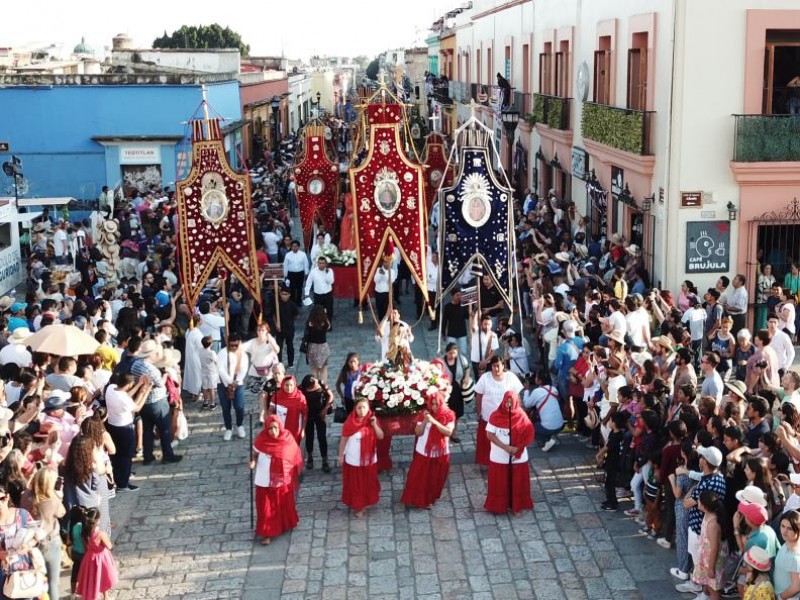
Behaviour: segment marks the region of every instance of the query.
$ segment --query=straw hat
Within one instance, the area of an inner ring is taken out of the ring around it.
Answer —
[[[545,253],[539,253],[533,256],[533,258],[534,262],[542,266],[543,266],[547,265],[548,259],[548,255]]]
[[[656,337],[651,340],[654,345],[659,345],[665,349],[669,352],[673,352],[673,346],[672,341],[669,337],[665,335],[661,335]]]
[[[735,380],[731,382],[725,383],[725,387],[727,388],[730,393],[738,397],[743,400],[746,400],[746,386],[743,381]]]
[[[153,362],[154,366],[160,369],[165,369],[175,367],[179,365],[181,359],[181,355],[180,351],[174,349],[164,348],[161,357]]]
[[[160,359],[162,357],[163,347],[154,340],[146,340],[141,344],[138,354],[137,352],[137,357],[142,358],[146,358],[153,363]]]
[[[768,505],[765,493],[758,487],[753,485],[749,485],[744,488],[736,492],[735,497],[740,503],[747,504],[753,504],[765,507]]]
[[[606,336],[610,339],[620,344],[624,344],[625,342],[624,338],[624,334],[619,331],[615,330]]]
[[[623,236],[619,233],[614,233],[611,237],[610,241],[614,244],[619,245],[623,244]]]
[[[102,230],[106,233],[113,234],[117,233],[119,228],[116,220],[107,219],[103,222],[101,226]]]
[[[566,263],[570,262],[570,257],[569,253],[565,252],[560,252],[555,254],[555,260],[559,262],[563,262]]]
[[[649,352],[643,351],[645,352],[633,352],[631,355],[633,362],[637,364],[639,367],[643,367],[645,362],[648,360],[652,360],[652,356]]]
[[[575,253],[578,258],[586,258],[589,252],[588,247],[584,244],[575,244]]]
[[[753,546],[748,550],[746,551],[743,557],[744,562],[756,570],[764,572],[769,571],[772,563],[769,555],[765,549],[759,546]]]
[[[0,300],[0,311],[7,311],[12,305],[15,301],[13,297],[9,296],[3,296]]]
[[[638,256],[641,254],[641,250],[639,248],[636,244],[631,244],[626,248],[626,252],[627,252],[633,256]]]

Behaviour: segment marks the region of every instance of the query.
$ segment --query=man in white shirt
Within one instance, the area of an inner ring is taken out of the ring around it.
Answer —
[[[68,261],[68,255],[69,243],[66,228],[67,225],[65,221],[62,221],[53,236],[55,262],[59,265],[66,265]]]
[[[550,384],[548,376],[543,372],[538,372],[534,379],[535,389],[524,391],[522,399],[523,407],[528,411],[536,409],[540,418],[534,423],[535,437],[538,443],[542,444],[542,450],[547,453],[557,442],[555,435],[563,429],[564,421],[556,388]]]
[[[428,330],[435,330],[438,326],[439,307],[436,306],[436,299],[438,286],[439,268],[439,254],[435,251],[431,251],[427,263],[427,276],[426,287],[428,295],[429,305],[433,307],[434,313]]]
[[[731,332],[735,338],[740,329],[744,329],[748,303],[748,297],[745,285],[746,281],[745,275],[737,274],[732,281],[732,288],[725,298],[724,305],[733,320],[733,324],[731,328]]]
[[[398,276],[398,270],[392,253],[384,255],[383,262],[376,271],[374,278],[374,291],[377,315],[378,319],[383,320],[387,312],[389,301],[389,286],[394,284],[397,280]]]
[[[312,288],[314,293],[313,298],[314,304],[323,306],[326,310],[329,320],[333,322],[333,296],[332,289],[334,281],[334,274],[332,269],[328,267],[327,259],[320,256],[317,260],[317,264],[309,273],[305,286],[305,296],[309,298]]]
[[[204,336],[207,335],[212,338],[212,344],[211,349],[217,352],[221,347],[222,335],[222,331],[225,326],[225,318],[216,311],[216,301],[213,305],[206,301],[200,303],[199,308],[200,329]],[[214,312],[211,311],[214,307]]]
[[[227,347],[217,353],[217,365],[219,376],[218,395],[225,427],[224,440],[231,441],[233,433],[232,428],[231,407],[234,408],[236,416],[237,436],[242,440],[245,436],[245,431],[243,426],[245,402],[244,397],[244,381],[249,369],[249,362],[247,354],[241,347],[241,338],[238,333],[234,332],[229,335]]]
[[[433,248],[438,249],[438,239],[439,217],[439,200],[437,199],[433,204],[431,210],[430,217],[429,221],[433,235],[431,237],[431,243]]]
[[[621,311],[621,306],[618,299],[614,298],[610,300],[608,305],[609,313],[608,317],[600,319],[602,329],[605,336],[609,336],[615,332],[619,334],[624,338],[627,332],[627,325],[624,314]],[[604,343],[601,336],[601,344]]]
[[[262,236],[264,240],[266,252],[269,258],[269,262],[275,264],[278,260],[278,246],[282,237],[275,232],[275,226],[273,223],[268,230],[262,233]]]
[[[778,358],[778,369],[781,376],[790,368],[793,363],[795,356],[795,349],[790,337],[783,331],[779,327],[779,320],[776,314],[769,314],[767,322],[767,328],[771,338],[769,345],[775,352]]]
[[[789,403],[793,404],[798,411],[800,411],[800,374],[795,371],[788,370],[783,376],[781,382],[783,396],[780,404]],[[781,391],[779,391],[780,396]]]
[[[286,255],[283,262],[284,274],[291,292],[291,300],[300,308],[302,301],[303,282],[305,277],[309,272],[309,263],[305,252],[300,250],[300,242],[294,239],[291,244],[291,249]]]
[[[27,368],[31,366],[32,362],[32,355],[27,349],[25,343],[31,332],[27,328],[21,327],[15,330],[8,340],[8,344],[0,350],[0,365],[5,365],[11,363],[15,363],[21,368]]]
[[[500,346],[497,334],[491,329],[492,321],[490,315],[485,315],[478,321],[479,317],[477,311],[472,315],[471,324],[472,331],[471,340],[471,359],[475,381],[477,381],[482,373],[488,368],[488,363]]]

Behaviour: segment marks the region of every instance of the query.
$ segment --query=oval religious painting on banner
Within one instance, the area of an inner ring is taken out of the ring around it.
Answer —
[[[469,225],[476,228],[480,227],[488,221],[491,215],[491,204],[489,194],[489,184],[487,179],[482,175],[474,173],[466,177],[463,185],[461,197],[462,205],[462,216]]]
[[[308,185],[308,189],[309,193],[315,196],[319,195],[323,192],[324,188],[324,183],[321,179],[315,178],[309,181]]]
[[[401,198],[401,191],[397,182],[398,180],[396,173],[386,168],[382,168],[378,173],[375,179],[374,201],[379,210],[385,217],[389,217],[393,216],[400,204]]]

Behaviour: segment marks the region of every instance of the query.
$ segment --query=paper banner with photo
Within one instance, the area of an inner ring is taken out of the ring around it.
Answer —
[[[408,158],[402,148],[400,129],[404,117],[402,105],[394,103],[367,104],[365,110],[369,125],[368,155],[363,163],[349,172],[354,206],[359,292],[359,299],[363,300],[367,294],[388,240],[393,240],[427,302],[426,276],[425,189],[423,168]]]
[[[253,296],[260,305],[261,299],[261,288],[255,250],[255,230],[249,179],[248,175],[235,173],[228,164],[218,119],[190,120],[192,131],[192,166],[187,178],[175,183],[178,219],[178,257],[180,268],[180,278],[185,298],[190,307],[195,305],[205,284],[218,266],[225,266]]]
[[[339,165],[330,159],[326,152],[326,127],[321,125],[309,125],[303,129],[304,140],[302,157],[298,160],[294,169],[296,192],[304,238],[309,248],[313,240],[312,229],[315,216],[320,216],[327,232],[334,233],[336,226],[336,211],[339,193]]]
[[[484,265],[484,274],[492,278],[504,300],[509,306],[513,308],[513,212],[512,191],[497,181],[493,169],[488,147],[489,137],[484,136],[488,146],[463,146],[459,148],[460,158],[460,171],[453,186],[443,189],[440,210],[440,288],[442,292],[438,298],[444,298],[457,283],[462,274],[475,261]]]
[[[426,168],[425,174],[426,182],[426,207],[429,212],[435,201],[437,192],[442,184],[446,187],[452,185],[453,179],[453,172],[448,167],[446,144],[444,136],[438,133],[432,133],[426,136],[422,160]]]

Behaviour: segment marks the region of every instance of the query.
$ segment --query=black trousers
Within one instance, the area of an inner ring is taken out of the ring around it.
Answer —
[[[333,295],[332,291],[325,294],[320,294],[314,293],[314,304],[320,305],[324,307],[330,321],[333,321]]]
[[[740,313],[731,315],[733,321],[731,329],[731,334],[735,337],[741,329],[745,328],[746,322],[746,313]]]
[[[291,299],[298,307],[302,307],[303,284],[305,275],[303,271],[297,272],[289,272],[287,276],[289,280],[289,284],[291,295]]]
[[[319,444],[320,454],[323,459],[327,459],[328,449],[326,434],[327,428],[326,418],[320,416],[319,411],[310,409],[308,415],[308,419],[305,426],[305,443],[307,452],[307,456],[310,460],[314,447],[314,433],[316,428],[317,439]]]
[[[388,308],[389,296],[388,292],[375,292],[376,315],[379,322],[386,316],[386,312]]]
[[[110,456],[113,472],[115,482],[120,489],[128,488],[132,464],[136,449],[136,441],[135,428],[133,424],[125,426],[114,426],[107,423],[106,427],[116,448],[116,453]]]
[[[666,513],[662,526],[662,537],[671,542],[672,542],[675,534],[676,525],[675,518],[675,513],[674,509],[676,500],[673,493],[672,486],[668,483],[664,488],[665,509]]]
[[[616,468],[605,468],[605,482],[604,487],[606,498],[608,504],[615,507],[619,504],[616,495],[616,483],[618,475],[618,472]]]
[[[293,329],[290,331],[286,331],[274,332],[276,341],[280,348],[278,356],[280,361],[283,362],[283,351],[285,347],[287,351],[287,360],[290,367],[294,365],[295,352],[294,343],[294,338],[295,332]]]

